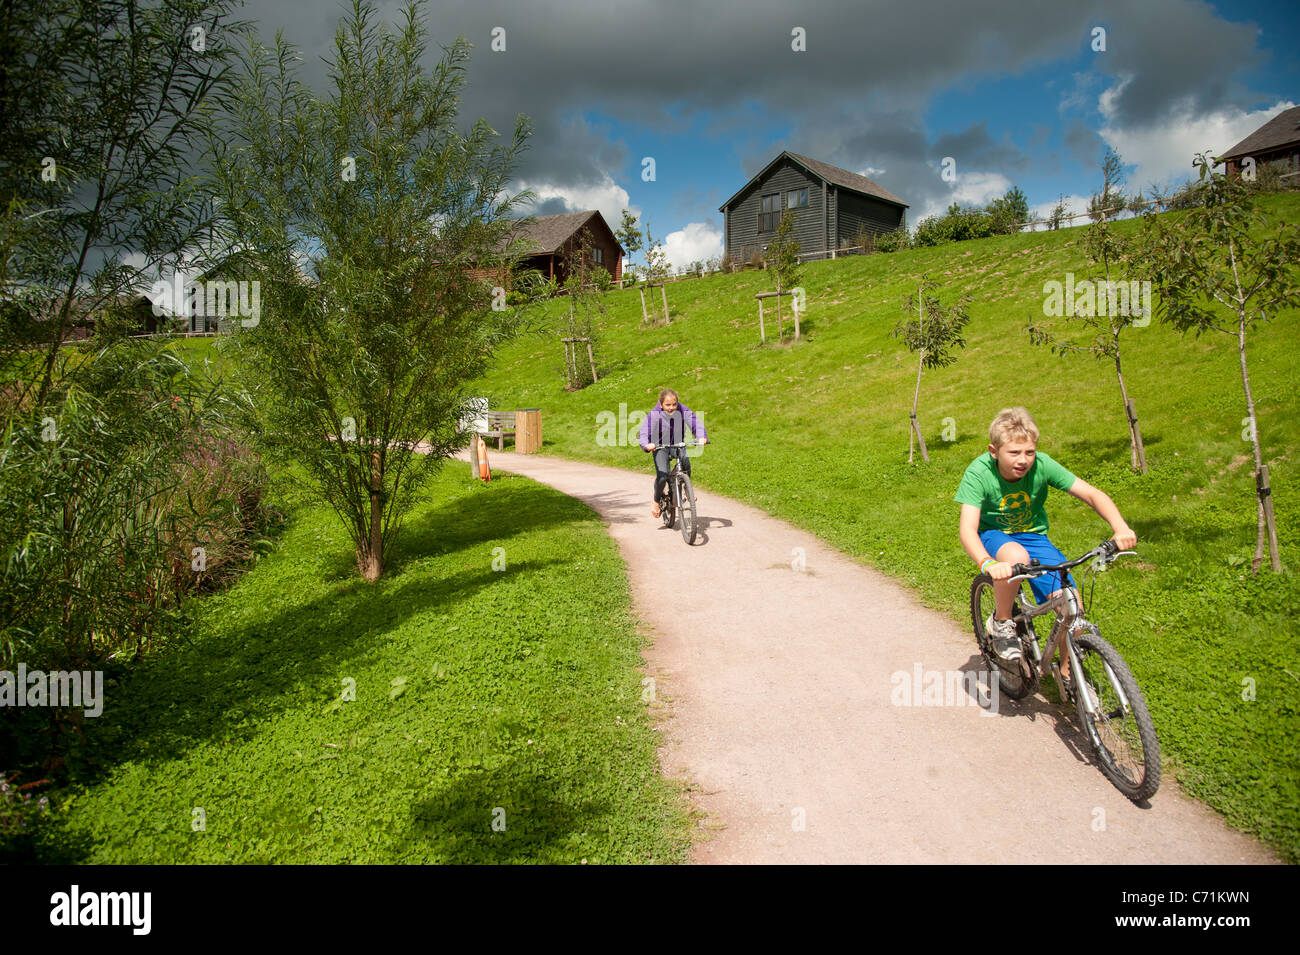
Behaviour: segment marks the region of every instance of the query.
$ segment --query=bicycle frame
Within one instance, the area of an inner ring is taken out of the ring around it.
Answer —
[[[1078,621],[1087,623],[1080,595],[1068,582],[1067,571],[1063,569],[1052,572],[1059,574],[1060,589],[1040,605],[1032,605],[1022,589],[1016,594],[1016,604],[1034,637],[1029,642],[1041,678],[1047,675],[1052,659],[1060,647],[1069,658],[1071,673],[1081,674],[1082,670],[1074,643],[1069,635]],[[1039,652],[1037,635],[1028,621],[1051,612],[1055,614],[1056,619],[1045,646],[1045,652]],[[1098,707],[1084,680],[1078,679],[1076,692],[1082,692],[1084,708],[1092,715],[1096,716]],[[1125,711],[1129,711],[1131,707],[1108,664],[1103,661]],[[1028,575],[1013,575],[1022,579],[1028,579]]]

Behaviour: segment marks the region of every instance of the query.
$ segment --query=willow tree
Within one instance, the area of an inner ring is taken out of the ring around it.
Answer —
[[[266,444],[303,465],[313,490],[340,515],[354,543],[358,570],[372,581],[384,573],[384,556],[423,482],[467,439],[458,424],[468,416],[467,383],[483,374],[494,347],[520,329],[521,312],[506,305],[505,276],[513,256],[511,211],[531,196],[506,189],[530,129],[522,115],[505,143],[482,119],[464,132],[457,121],[470,45],[458,37],[430,72],[421,66],[428,38],[418,7],[410,4],[396,30],[383,24],[370,4],[357,1],[336,31],[328,97],[319,100],[294,74],[295,51],[278,34],[272,50],[248,36],[241,54],[242,74],[209,138],[225,243],[245,251],[246,280],[261,282],[261,315],[236,335],[259,412],[259,427]]]

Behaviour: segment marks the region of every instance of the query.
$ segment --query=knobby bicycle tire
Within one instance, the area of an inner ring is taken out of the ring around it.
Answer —
[[[693,491],[689,478],[686,474],[679,471],[677,476],[678,484],[678,501],[679,505],[682,536],[687,545],[692,545],[696,538],[698,529],[696,507]]]
[[[1076,707],[1084,732],[1097,755],[1101,770],[1122,793],[1134,802],[1142,802],[1156,793],[1161,780],[1161,761],[1158,741],[1144,696],[1129,668],[1116,649],[1103,638],[1090,622],[1072,634],[1083,673],[1074,675],[1075,682],[1085,684],[1099,710],[1096,719],[1088,713],[1083,696],[1084,685],[1075,685]],[[1127,711],[1121,701],[1120,692],[1128,702]]]
[[[674,494],[675,472],[670,472],[670,476],[667,484],[665,488],[665,498],[661,505],[661,517],[664,527],[669,528],[674,527],[676,516],[674,504]]]
[[[971,615],[978,647],[991,673],[997,672],[1002,693],[1012,699],[1023,699],[1036,689],[1038,682],[1038,671],[1033,662],[1024,632],[1021,632],[1022,656],[1019,661],[1007,662],[999,658],[993,645],[992,637],[986,631],[985,620],[993,608],[994,593],[992,578],[986,574],[980,574],[973,578],[971,596]],[[984,599],[988,599],[988,606],[983,605]]]

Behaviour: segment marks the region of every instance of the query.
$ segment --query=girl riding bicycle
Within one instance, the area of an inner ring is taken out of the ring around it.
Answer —
[[[677,393],[671,389],[664,389],[659,396],[658,402],[642,422],[639,434],[639,443],[643,450],[653,454],[656,473],[653,494],[653,517],[659,518],[668,481],[669,461],[676,455],[682,472],[690,474],[690,460],[688,455],[662,446],[684,442],[687,427],[701,446],[707,442],[707,434],[697,415],[679,401]]]

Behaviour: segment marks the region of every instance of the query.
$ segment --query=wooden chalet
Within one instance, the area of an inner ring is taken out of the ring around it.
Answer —
[[[876,235],[905,227],[908,204],[866,177],[805,156],[783,151],[718,209],[724,216],[724,251],[727,258],[744,263],[761,256],[787,209],[794,214],[794,235],[803,253],[831,253],[856,244],[859,235],[866,232]]]
[[[555,278],[562,284],[567,276],[565,261],[577,244],[584,229],[589,233],[591,245],[591,265],[603,267],[616,283],[620,279],[624,250],[598,210],[535,217],[530,220],[521,220],[510,235],[510,240],[522,240],[531,251],[516,266],[519,271],[536,269],[546,278]]]
[[[1244,160],[1248,157],[1254,158],[1256,170],[1268,163],[1281,162],[1287,166],[1286,173],[1300,173],[1300,105],[1281,112],[1218,158],[1225,163],[1228,173],[1240,175]]]

